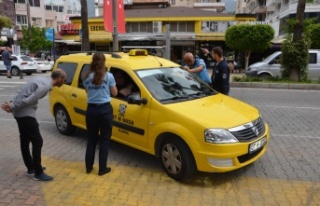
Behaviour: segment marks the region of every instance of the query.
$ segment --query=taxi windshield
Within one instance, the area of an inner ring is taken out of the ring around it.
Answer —
[[[180,68],[176,67],[177,68],[159,68],[155,69],[141,70],[137,71],[137,74],[146,87],[155,98],[159,101],[163,103],[182,101],[190,100],[204,97],[216,94],[217,93],[208,86],[208,85],[201,81],[194,75]]]

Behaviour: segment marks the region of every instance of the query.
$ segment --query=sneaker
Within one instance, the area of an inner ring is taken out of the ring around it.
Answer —
[[[99,171],[98,175],[101,176],[110,172],[111,170],[110,166],[109,168],[108,166],[105,170],[101,171]]]
[[[7,78],[13,78],[11,76],[7,76]]]
[[[90,172],[94,169],[92,168],[87,168],[86,171],[87,174],[92,173]]]
[[[31,177],[34,176],[35,172],[35,170],[28,170],[26,175]],[[46,170],[46,167],[42,167],[43,170]]]
[[[33,179],[37,181],[50,181],[54,179],[54,178],[44,173],[43,173],[39,175],[34,175]]]

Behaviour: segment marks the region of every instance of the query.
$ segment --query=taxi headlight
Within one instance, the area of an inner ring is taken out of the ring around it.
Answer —
[[[235,143],[239,142],[236,137],[235,137],[228,131],[224,129],[206,129],[204,133],[205,142],[209,143],[220,144]]]

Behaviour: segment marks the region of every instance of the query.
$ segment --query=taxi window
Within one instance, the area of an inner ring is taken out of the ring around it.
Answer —
[[[141,96],[140,90],[136,83],[133,80],[126,72],[121,69],[111,67],[110,70],[114,77],[116,82],[116,86],[118,90],[118,95],[115,97],[114,98],[120,99],[126,101],[130,95]]]
[[[317,53],[309,53],[309,64],[317,64]]]
[[[70,83],[72,83],[75,72],[78,65],[77,63],[67,62],[59,62],[57,66],[57,68],[59,68],[65,71],[67,76],[65,84],[70,85],[72,84]]]
[[[89,70],[90,66],[89,64],[84,64],[86,65],[83,65],[79,78],[78,83],[78,87],[84,89],[83,80],[84,76],[88,70]]]

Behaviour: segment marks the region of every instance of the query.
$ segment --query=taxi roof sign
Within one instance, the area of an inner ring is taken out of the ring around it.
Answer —
[[[129,56],[148,56],[148,51],[144,49],[131,49],[129,52]]]

